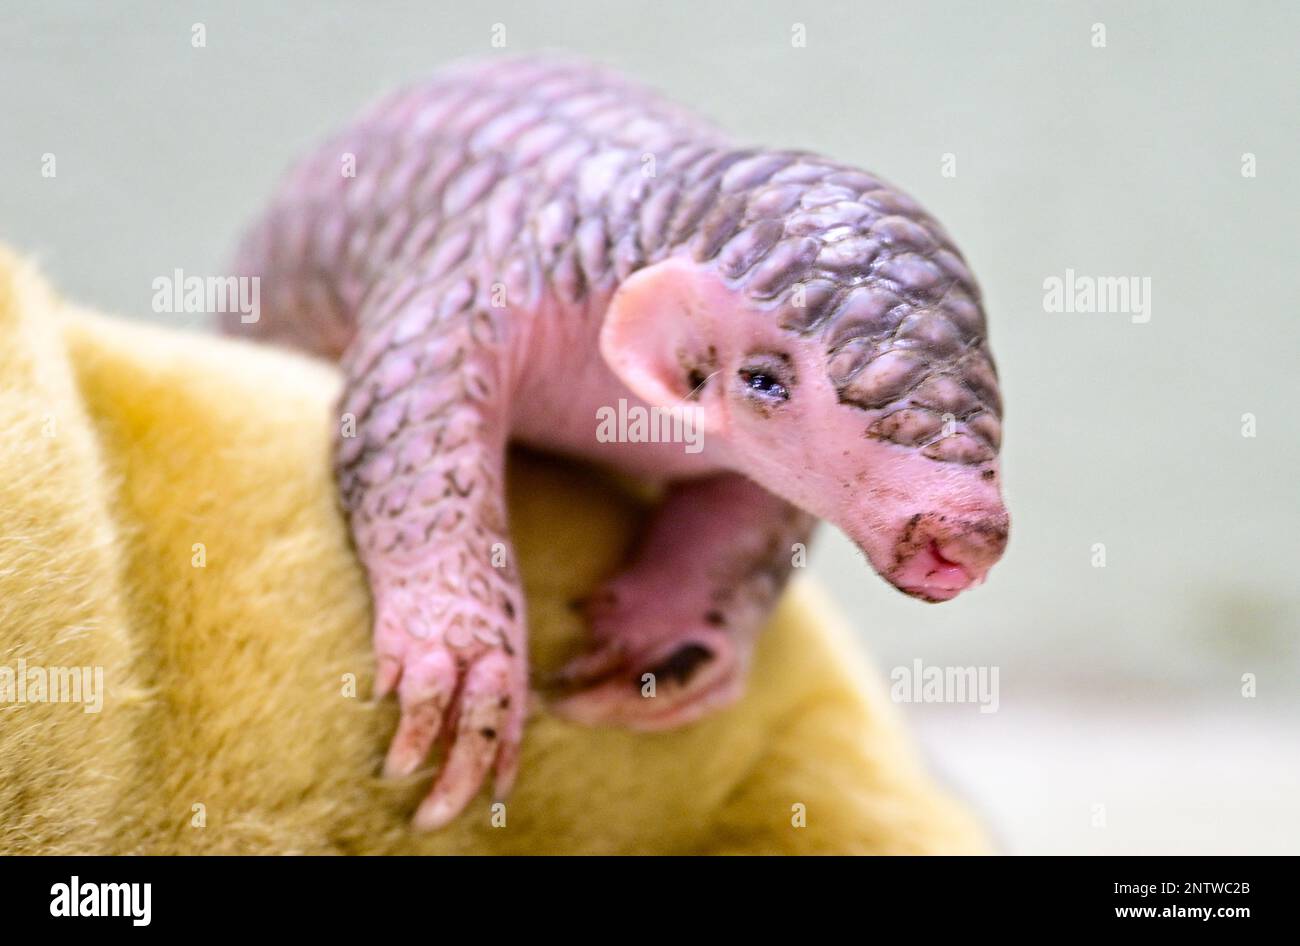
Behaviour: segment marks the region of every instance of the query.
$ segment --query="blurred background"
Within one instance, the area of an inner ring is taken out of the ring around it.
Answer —
[[[1296,266],[1300,216],[1300,95],[1295,50],[1300,10],[1295,4],[1146,3],[776,2],[355,3],[51,3],[0,12],[0,239],[34,255],[65,293],[123,315],[193,325],[197,317],[151,313],[152,279],[163,274],[217,274],[287,163],[378,95],[456,58],[561,48],[623,68],[720,122],[741,142],[812,149],[880,173],[917,197],[953,234],[983,285],[1007,406],[1004,471],[1013,524],[1010,550],[985,587],[944,606],[923,605],[888,589],[841,534],[822,529],[811,567],[829,586],[882,672],[922,665],[998,669],[998,711],[982,714],[975,703],[901,704],[935,769],[988,817],[1006,850],[1018,853],[1300,853],[1300,601],[1298,467],[1300,456],[1300,308]],[[1152,316],[1045,312],[1044,280],[1079,275],[1149,277]],[[57,178],[41,176],[43,154],[57,156]],[[206,46],[191,44],[201,22]]]

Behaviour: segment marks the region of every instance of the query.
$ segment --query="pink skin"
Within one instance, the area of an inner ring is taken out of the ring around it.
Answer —
[[[413,822],[424,830],[444,826],[468,805],[494,770],[496,797],[507,796],[517,774],[529,695],[525,602],[510,540],[504,494],[506,449],[515,441],[613,466],[666,487],[666,498],[629,565],[588,598],[592,645],[560,671],[554,711],[574,721],[655,730],[689,723],[737,699],[761,628],[818,517],[844,529],[886,581],[922,601],[943,601],[982,581],[1005,547],[1008,519],[999,495],[1000,402],[976,286],[947,234],[909,198],[871,175],[802,153],[736,149],[705,123],[617,76],[579,64],[528,60],[464,67],[392,96],[292,172],[272,208],[244,244],[236,272],[262,277],[262,320],[226,328],[340,359],[346,382],[335,461],[342,499],[373,594],[377,698],[396,693],[402,713],[383,768],[389,777],[411,776],[441,747],[441,767]],[[704,438],[699,453],[680,443],[602,442],[596,413],[622,400],[636,408],[691,408]],[[356,178],[340,176],[340,155],[355,156]]]

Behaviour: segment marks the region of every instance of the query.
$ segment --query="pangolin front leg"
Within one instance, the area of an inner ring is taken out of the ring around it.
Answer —
[[[504,797],[514,780],[527,700],[527,673],[523,597],[508,535],[504,499],[504,457],[508,432],[501,352],[485,330],[470,276],[452,276],[428,286],[398,287],[363,317],[371,321],[345,357],[344,431],[338,442],[336,461],[343,499],[373,594],[377,697],[396,690],[402,715],[385,762],[386,775],[404,776],[421,767],[437,740],[445,750],[438,779],[415,815],[416,826],[433,829],[447,823],[474,797],[487,773],[495,767],[497,797]]]
[[[561,715],[586,724],[613,723],[646,730],[670,728],[692,722],[740,697],[756,638],[812,530],[814,519],[741,475],[727,474],[675,485],[659,510],[630,568],[606,584],[587,601],[587,609],[595,647],[569,663],[560,673],[560,681],[579,689],[553,706]]]

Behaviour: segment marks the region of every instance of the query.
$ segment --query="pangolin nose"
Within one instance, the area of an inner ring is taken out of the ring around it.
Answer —
[[[1001,557],[1006,547],[1008,536],[1008,518],[1005,511],[997,511],[980,518],[962,520],[953,524],[934,537],[934,551],[944,561],[961,566],[974,580],[982,579],[987,572]]]

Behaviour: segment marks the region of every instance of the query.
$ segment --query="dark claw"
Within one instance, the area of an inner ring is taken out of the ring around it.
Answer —
[[[714,657],[713,652],[703,645],[692,643],[683,646],[676,651],[663,663],[649,671],[656,677],[670,680],[679,685],[685,684],[701,665]],[[637,685],[641,685],[638,678]]]

